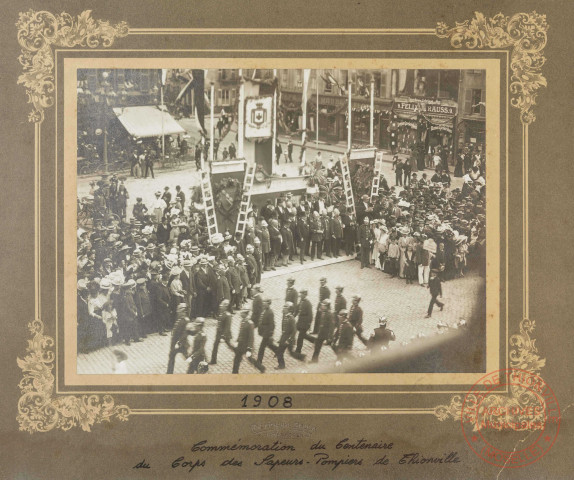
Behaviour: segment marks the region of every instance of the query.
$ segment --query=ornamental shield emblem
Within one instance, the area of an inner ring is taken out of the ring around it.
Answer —
[[[259,102],[256,104],[256,108],[253,109],[251,113],[251,122],[258,127],[262,125],[266,122],[267,118],[267,113],[266,109],[263,108],[263,103]]]

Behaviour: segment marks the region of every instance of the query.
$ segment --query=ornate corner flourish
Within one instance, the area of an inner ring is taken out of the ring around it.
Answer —
[[[535,328],[535,320],[523,319],[520,323],[519,329],[521,333],[510,336],[509,342],[511,349],[509,355],[511,369],[527,371],[534,374],[539,374],[541,369],[545,366],[546,360],[540,357],[535,342],[531,335]],[[487,395],[483,403],[484,406],[495,406],[502,407],[525,406],[537,401],[523,388],[514,386],[510,388],[510,396],[495,394]],[[434,410],[435,415],[441,422],[448,419],[457,420],[461,420],[462,416],[463,399],[463,395],[455,395],[451,397],[450,405],[438,405]],[[482,428],[480,424],[475,424],[474,429],[476,430]]]
[[[451,45],[456,48],[466,47],[471,49],[496,48],[510,48],[510,66],[512,73],[509,89],[512,96],[511,105],[520,110],[520,117],[523,124],[531,124],[537,118],[531,109],[536,103],[539,88],[547,85],[546,78],[541,74],[541,70],[546,60],[543,50],[546,44],[548,26],[545,15],[541,15],[534,11],[530,13],[518,13],[510,17],[500,13],[488,19],[482,13],[476,12],[473,19],[462,22],[456,22],[456,26],[450,28],[443,22],[438,23],[436,29],[436,35],[441,38],[450,38]]]
[[[125,37],[128,33],[128,26],[124,21],[112,26],[108,21],[94,20],[91,16],[91,10],[83,11],[76,19],[64,12],[58,16],[46,11],[30,11],[20,14],[16,24],[18,31],[17,37],[23,53],[18,58],[25,72],[19,76],[18,83],[26,87],[29,102],[35,107],[28,117],[30,122],[39,123],[44,120],[44,110],[54,104],[54,92],[55,88],[53,47],[62,47],[69,48],[79,46],[94,48],[99,46],[110,47],[116,38]]]
[[[24,358],[16,360],[24,375],[19,385],[22,394],[18,403],[18,420],[21,430],[31,433],[38,432],[46,432],[54,429],[69,430],[78,425],[85,431],[89,431],[92,425],[110,420],[114,417],[122,421],[126,421],[130,413],[129,407],[122,405],[116,405],[111,395],[105,395],[101,398],[97,395],[64,395],[58,396],[54,395],[55,378],[52,372],[54,368],[55,355],[51,348],[54,344],[54,339],[44,334],[44,326],[42,321],[36,320],[27,325],[34,338],[28,341],[27,354]]]

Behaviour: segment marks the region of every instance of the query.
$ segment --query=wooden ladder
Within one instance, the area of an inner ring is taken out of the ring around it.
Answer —
[[[352,213],[352,215],[356,217],[355,203],[354,200],[350,175],[348,160],[346,154],[341,161],[341,165],[343,181],[343,186],[345,194],[347,212],[348,214]]]
[[[201,173],[201,186],[205,211],[208,234],[211,242],[212,235],[218,233],[217,223],[214,205],[214,202],[209,172],[203,171]]]
[[[235,233],[240,233],[242,238],[245,232],[246,226],[248,222],[248,212],[250,205],[251,191],[253,186],[256,166],[257,165],[253,164],[247,166],[245,175],[241,201],[236,227]]]
[[[380,182],[380,178],[382,170],[383,164],[383,152],[377,152],[375,160],[374,169],[374,175],[372,181],[370,200],[371,204],[375,202],[379,194]]]

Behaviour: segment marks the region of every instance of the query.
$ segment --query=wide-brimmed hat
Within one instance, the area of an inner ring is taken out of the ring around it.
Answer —
[[[131,279],[130,278],[123,286],[122,284],[122,288],[126,288],[124,289],[135,287],[136,285],[136,284],[135,280]]]

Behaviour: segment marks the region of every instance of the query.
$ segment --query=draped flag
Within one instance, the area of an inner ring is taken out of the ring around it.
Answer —
[[[176,99],[176,102],[181,100],[183,96],[189,89],[193,89],[194,95],[194,101],[195,105],[194,110],[196,121],[199,129],[203,135],[207,135],[207,131],[204,124],[205,106],[207,100],[208,105],[210,100],[206,97],[205,90],[205,71],[202,69],[191,69],[191,78],[181,90]]]
[[[333,76],[329,71],[327,71],[325,76],[321,75],[321,77],[326,84],[329,84],[335,86],[338,90],[338,94],[341,95],[345,95],[346,93],[346,88],[340,84],[339,83]]]
[[[301,107],[305,117],[307,110],[307,103],[310,96],[310,77],[311,69],[303,69],[303,83],[302,102]]]

